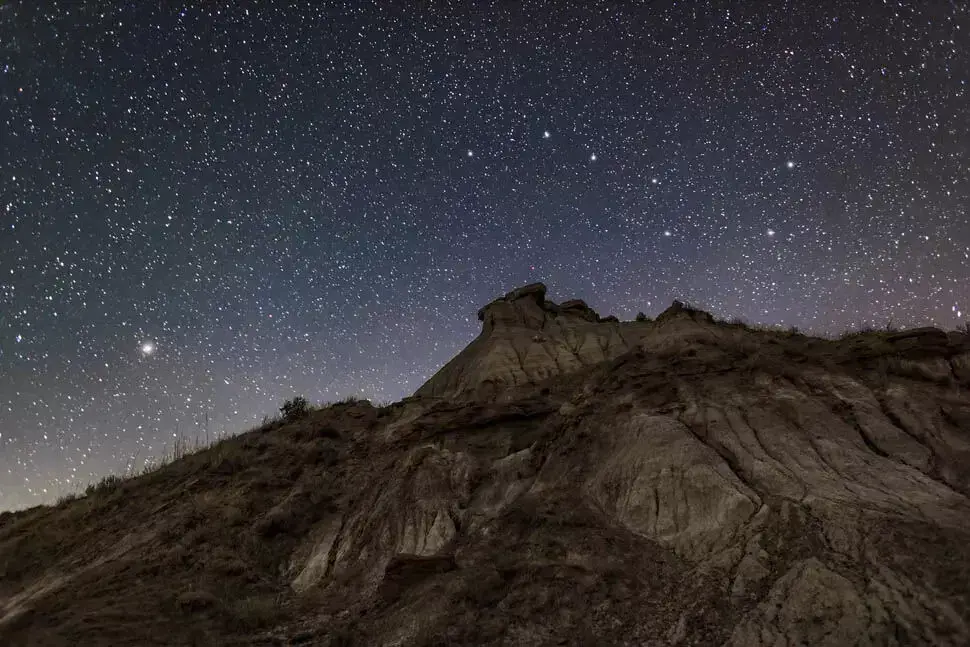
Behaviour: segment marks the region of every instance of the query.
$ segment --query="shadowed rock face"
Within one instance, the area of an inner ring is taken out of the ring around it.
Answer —
[[[269,425],[125,483],[114,492],[0,518],[0,644],[625,645],[970,645],[970,337],[931,329],[867,333],[833,341],[715,322],[709,314],[676,303],[653,322],[622,323],[600,317],[579,300],[552,304],[538,283],[512,292],[481,309],[482,334],[408,400],[378,410],[364,402],[331,406],[295,423]]]

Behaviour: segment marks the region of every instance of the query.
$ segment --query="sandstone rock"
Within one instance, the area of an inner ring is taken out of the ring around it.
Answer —
[[[596,468],[586,485],[588,493],[604,511],[628,528],[672,547],[680,553],[696,559],[729,543],[747,520],[751,518],[761,505],[759,496],[744,484],[717,453],[694,437],[684,425],[670,418],[641,415],[619,421],[609,430],[604,453],[590,457]]]
[[[851,581],[828,568],[816,558],[810,558],[797,564],[776,581],[764,603],[743,620],[733,634],[729,644],[739,646],[812,645],[838,647],[845,645],[871,645],[883,643],[879,636],[885,634],[886,610],[879,604],[866,603]]]
[[[633,347],[645,329],[642,324],[621,324],[616,320],[605,322],[581,300],[570,300],[559,305],[545,300],[546,287],[539,282],[512,291],[487,305],[477,313],[484,326],[480,336],[416,391],[416,395],[423,397],[473,397],[497,393],[506,387],[538,384],[553,377],[564,374],[614,358]]]
[[[964,384],[970,384],[970,353],[964,353],[952,356],[950,359],[951,369],[955,377]]]

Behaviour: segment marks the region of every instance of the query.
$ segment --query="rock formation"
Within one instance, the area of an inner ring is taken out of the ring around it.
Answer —
[[[535,283],[514,290],[479,310],[478,319],[483,322],[482,333],[415,393],[420,397],[479,398],[502,393],[507,387],[536,383],[554,376],[572,372],[616,357],[635,345],[642,328],[603,319],[581,300],[570,300],[558,305],[545,299],[546,285]]]
[[[407,400],[378,409],[363,401],[334,405],[289,423],[275,422],[101,492],[56,506],[0,516],[0,644],[597,645],[970,645],[970,335],[927,328],[854,334],[834,341],[716,321],[707,313],[676,303],[653,321],[623,322],[601,317],[580,300],[552,304],[537,283],[511,292],[481,309],[482,334]]]

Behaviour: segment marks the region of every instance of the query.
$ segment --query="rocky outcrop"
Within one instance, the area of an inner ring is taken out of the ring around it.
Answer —
[[[550,302],[541,283],[511,292],[481,309],[482,335],[419,390],[415,397],[379,410],[364,402],[336,405],[295,423],[269,425],[125,484],[119,495],[0,519],[0,642],[10,644],[146,644],[161,631],[172,644],[549,645],[965,645],[970,637],[970,336],[931,329],[863,333],[833,341],[721,322],[678,302],[653,321],[625,323],[601,317],[581,301]],[[111,549],[125,535],[147,538],[121,552]],[[268,620],[257,611],[273,604]]]
[[[684,424],[668,416],[637,414],[617,421],[616,427],[603,441],[604,449],[590,457],[596,468],[586,481],[586,496],[608,515],[630,530],[673,548],[681,555],[702,556],[731,544],[737,534],[763,505],[760,496],[742,481],[723,458],[693,435]]]
[[[536,384],[616,357],[633,347],[646,328],[638,323],[621,323],[614,319],[606,321],[582,300],[570,300],[558,305],[546,299],[546,285],[536,283],[516,289],[480,309],[477,316],[483,323],[482,332],[474,341],[417,390],[416,395],[422,397],[472,398],[501,394],[506,387]]]

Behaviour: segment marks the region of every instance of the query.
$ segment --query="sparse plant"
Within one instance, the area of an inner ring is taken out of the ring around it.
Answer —
[[[192,452],[189,446],[188,438],[180,434],[174,438],[172,454],[172,461],[179,460]]]
[[[125,480],[122,476],[112,474],[104,477],[96,483],[89,484],[85,490],[85,495],[87,496],[108,494],[118,489]]]
[[[870,325],[864,325],[859,328],[855,330],[847,330],[840,335],[839,339],[847,339],[872,333],[876,332],[876,329]]]
[[[145,461],[141,469],[140,475],[144,476],[155,472],[165,465],[163,461],[157,458],[152,458]]]
[[[272,417],[268,416],[264,416],[260,424],[252,430],[264,431],[262,432],[270,431],[278,427],[282,424],[283,420],[281,416],[277,415]]]
[[[59,497],[54,505],[58,506],[69,503],[76,500],[80,498],[80,494],[76,492],[69,492]]]
[[[284,421],[290,422],[304,418],[310,413],[310,406],[306,398],[302,396],[297,396],[289,400],[285,401],[279,409]]]
[[[638,312],[635,319],[638,322],[646,322],[650,321],[649,317],[644,313],[642,312]]]

